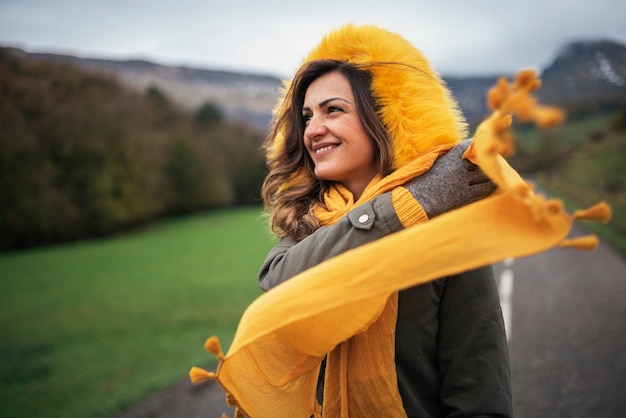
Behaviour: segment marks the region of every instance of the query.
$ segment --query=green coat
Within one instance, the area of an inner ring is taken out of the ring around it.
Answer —
[[[467,416],[512,417],[512,407],[509,360],[505,331],[496,284],[491,265],[400,291],[398,303],[398,318],[396,326],[396,366],[399,390],[408,417],[460,417]],[[259,286],[266,291],[301,272],[339,254],[403,229],[391,202],[390,193],[386,193],[354,209],[334,225],[322,227],[310,236],[299,242],[287,237],[282,239],[269,253],[258,275]],[[416,256],[419,256],[419,247],[428,243],[416,245]],[[375,263],[375,260],[362,260],[366,263]]]

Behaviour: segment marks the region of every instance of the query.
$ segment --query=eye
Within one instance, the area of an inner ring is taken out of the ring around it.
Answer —
[[[341,112],[344,110],[340,107],[336,106],[329,106],[328,109],[328,113],[332,113]]]
[[[305,125],[307,125],[310,120],[311,120],[312,116],[312,114],[308,113],[306,113],[302,115],[302,119]]]

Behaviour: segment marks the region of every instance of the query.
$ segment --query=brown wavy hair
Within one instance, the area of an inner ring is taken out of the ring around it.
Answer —
[[[312,82],[321,76],[333,72],[338,72],[344,75],[349,82],[355,98],[356,109],[365,130],[374,143],[374,157],[377,163],[379,174],[385,176],[391,172],[393,155],[390,135],[378,116],[379,106],[371,90],[372,74],[361,66],[342,61],[330,60],[317,60],[306,63],[296,74],[286,94],[285,101],[288,105],[281,108],[275,115],[272,128],[264,143],[265,150],[271,150],[277,137],[282,135],[284,142],[280,150],[267,158],[269,171],[262,186],[262,197],[267,211],[270,217],[270,229],[279,237],[289,236],[299,241],[311,234],[321,226],[314,214],[315,207],[323,202],[323,196],[330,183],[314,176],[314,164],[307,152],[304,143],[304,132],[305,126],[302,111],[306,91]]]

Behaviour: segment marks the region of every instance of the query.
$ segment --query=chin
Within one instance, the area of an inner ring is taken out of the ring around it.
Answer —
[[[333,174],[332,170],[328,170],[320,169],[321,170],[316,169],[314,172],[315,176],[321,180],[328,181],[338,181],[337,176]]]

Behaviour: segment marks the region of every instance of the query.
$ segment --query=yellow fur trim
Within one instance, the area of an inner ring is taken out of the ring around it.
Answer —
[[[362,66],[373,73],[372,91],[381,108],[379,115],[392,138],[394,153],[393,170],[403,166],[436,145],[454,144],[467,136],[467,126],[456,102],[440,77],[432,68],[421,52],[400,35],[375,26],[347,24],[327,34],[319,44],[304,60],[303,64],[316,60],[329,59],[344,61]],[[269,155],[275,155],[282,148],[284,140],[282,134],[275,138],[273,149],[269,149]],[[275,111],[279,111],[289,105],[283,96],[279,101]]]

